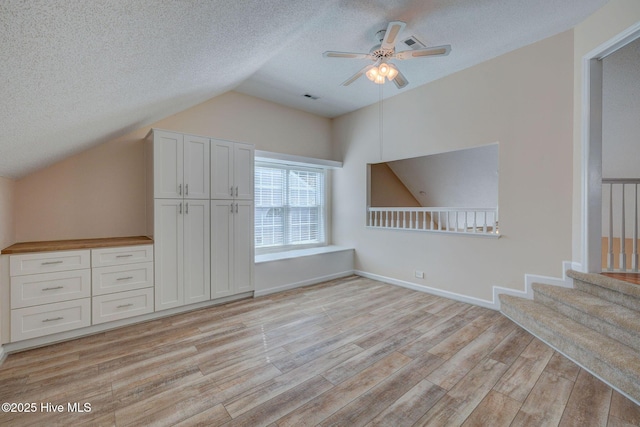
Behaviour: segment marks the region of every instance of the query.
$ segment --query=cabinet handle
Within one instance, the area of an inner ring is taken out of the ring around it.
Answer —
[[[189,212],[189,205],[187,202],[185,205],[185,213],[188,214]]]
[[[179,184],[178,187],[178,194],[181,195],[182,195],[182,184]]]
[[[42,322],[48,322],[60,320],[65,319],[62,317],[58,317],[54,318],[46,319],[42,320]]]
[[[52,261],[46,262],[42,262],[41,265],[48,265],[61,264],[64,262],[61,260],[57,260],[59,261]]]
[[[179,214],[182,214],[182,203],[180,203],[179,206]]]
[[[235,196],[238,197],[238,186],[236,186],[235,192]]]
[[[232,202],[230,205],[230,213],[233,214],[234,212],[234,205]]]
[[[63,286],[57,286],[55,287],[51,287],[43,288],[42,291],[49,291],[53,290],[62,289],[65,287]]]
[[[115,308],[124,308],[129,307],[134,305],[133,303],[130,303],[126,304],[119,305]]]
[[[129,276],[127,277],[117,278],[116,281],[120,281],[133,279],[133,276]]]
[[[234,192],[234,188],[232,185],[230,188],[230,196],[234,197],[233,196]]]
[[[239,211],[239,205],[238,203],[234,204],[236,205],[235,213],[237,214]]]
[[[189,193],[188,188],[189,188],[187,183],[185,186],[185,195],[189,196],[188,195]]]
[[[116,258],[124,258],[131,257],[134,255],[132,254],[126,254],[124,255],[116,255]]]

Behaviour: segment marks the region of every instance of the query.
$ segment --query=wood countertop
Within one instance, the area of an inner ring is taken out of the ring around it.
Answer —
[[[87,239],[62,240],[52,241],[26,242],[16,243],[2,250],[0,254],[19,254],[37,252],[43,252],[82,249],[88,249],[136,245],[153,244],[153,240],[145,236],[134,236],[130,237],[99,238]]]

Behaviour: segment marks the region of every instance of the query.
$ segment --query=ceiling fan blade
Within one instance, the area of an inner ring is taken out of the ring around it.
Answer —
[[[445,56],[449,54],[451,50],[451,45],[443,45],[439,46],[426,48],[399,52],[394,55],[394,58],[401,60],[424,57],[433,56]]]
[[[360,53],[343,52],[331,51],[327,51],[323,53],[323,57],[332,58],[342,58],[365,59],[374,59],[370,54]]]
[[[354,82],[363,75],[371,68],[375,65],[368,65],[360,70],[355,74],[341,84],[343,86],[347,86],[353,83]]]
[[[398,73],[394,79],[392,80],[395,85],[396,85],[398,89],[401,89],[407,86],[409,82],[408,81],[404,75],[399,71],[398,72]]]
[[[399,33],[403,30],[406,25],[403,21],[391,21],[388,25],[383,39],[381,43],[381,49],[393,49],[396,43]]]

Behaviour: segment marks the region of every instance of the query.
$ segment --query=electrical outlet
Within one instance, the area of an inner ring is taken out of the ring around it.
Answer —
[[[416,278],[424,279],[424,272],[419,270],[415,270],[414,274]]]

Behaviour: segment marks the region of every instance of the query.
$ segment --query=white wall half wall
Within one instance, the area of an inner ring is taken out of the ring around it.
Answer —
[[[260,255],[256,256],[256,261],[254,274],[255,280],[255,296],[260,296],[295,288],[314,284],[354,274],[354,250],[350,248],[330,246],[320,248],[306,249],[287,253]]]
[[[334,157],[343,160],[343,168],[335,171],[333,178],[333,244],[355,248],[355,270],[376,277],[388,278],[429,290],[439,290],[480,300],[492,301],[494,286],[522,290],[525,274],[562,278],[562,262],[571,258],[573,46],[573,32],[568,31],[493,59],[455,74],[384,100],[382,107],[383,132],[381,149],[379,104],[334,119],[333,133]],[[366,224],[366,164],[433,154],[487,145],[499,142],[499,165],[498,192],[501,239],[396,230],[367,229]],[[416,278],[415,270],[424,272],[424,278]],[[391,85],[383,90],[395,90]]]

